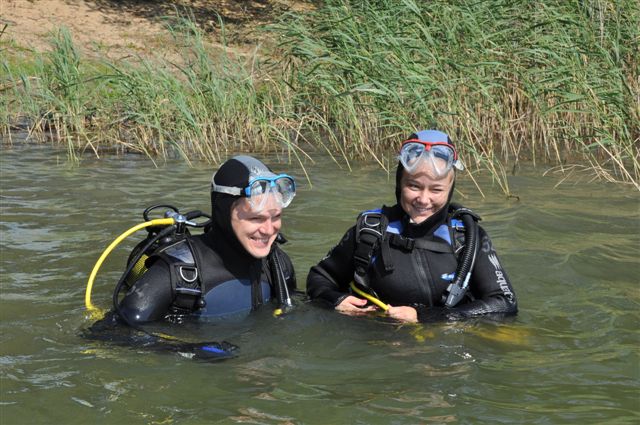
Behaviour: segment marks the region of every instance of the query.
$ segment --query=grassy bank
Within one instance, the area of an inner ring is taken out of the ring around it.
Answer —
[[[281,92],[255,62],[218,52],[214,54],[206,50],[202,32],[189,20],[171,28],[174,54],[171,60],[134,58],[121,61],[83,60],[68,31],[63,28],[52,37],[52,50],[46,53],[30,53],[24,59],[17,54],[3,65],[8,77],[4,83],[6,95],[2,110],[4,127],[9,127],[19,117],[29,124],[30,137],[36,141],[53,140],[68,146],[70,159],[78,160],[81,153],[87,151],[95,153],[134,151],[143,153],[154,159],[178,155],[188,161],[196,159],[218,162],[231,151],[264,151],[290,147],[289,141],[278,136],[273,127],[286,94]]]
[[[217,162],[231,151],[280,151],[298,160],[318,149],[329,151],[342,164],[354,158],[375,158],[384,168],[392,164],[399,141],[415,129],[437,126],[452,135],[470,171],[489,171],[508,194],[506,174],[520,160],[531,160],[597,178],[632,184],[640,189],[640,83],[639,78],[640,8],[635,0],[438,2],[330,0],[309,15],[288,15],[267,30],[278,43],[250,58],[207,50],[203,33],[190,21],[171,29],[177,58],[170,60],[84,61],[64,28],[52,40],[52,52],[23,54],[13,46],[2,47],[10,53],[2,64],[0,118],[5,134],[20,116],[27,119],[34,140],[42,140],[52,131],[57,142],[67,145],[70,157],[76,160],[81,151],[140,151],[155,159],[171,155]]]

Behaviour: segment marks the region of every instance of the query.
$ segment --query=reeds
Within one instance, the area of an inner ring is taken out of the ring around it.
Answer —
[[[35,139],[41,140],[53,132],[57,141],[68,143],[74,156],[89,147],[96,154],[106,150],[142,152],[153,158],[179,155],[188,161],[194,158],[217,162],[231,151],[253,151],[290,150],[289,141],[283,141],[274,125],[282,118],[284,88],[270,88],[273,80],[265,72],[258,73],[257,58],[242,57],[225,52],[213,52],[206,49],[202,33],[192,21],[184,20],[169,28],[177,53],[171,60],[139,57],[123,61],[81,61],[77,51],[71,42],[67,31],[63,29],[52,38],[52,50],[44,55],[34,54],[36,66],[30,66],[30,84],[21,84],[16,81],[24,75],[17,65],[4,61],[3,66],[7,73],[6,84],[12,96],[4,110],[4,127],[17,119],[8,110],[17,111],[31,123],[30,131]]]
[[[472,173],[487,169],[505,193],[509,193],[506,169],[525,159],[575,171],[575,164],[588,167],[596,178],[633,184],[640,190],[640,79],[639,75],[640,7],[635,0],[438,2],[419,2],[411,0],[327,0],[320,9],[305,15],[286,15],[281,22],[268,28],[278,42],[270,51],[248,57],[208,48],[203,33],[188,19],[170,29],[179,56],[171,61],[159,58],[85,65],[64,29],[53,39],[52,52],[33,61],[28,76],[6,61],[2,64],[8,76],[0,84],[13,85],[11,101],[3,102],[2,112],[5,129],[15,110],[28,115],[35,128],[54,129],[58,139],[69,146],[70,157],[88,148],[96,153],[109,148],[142,152],[153,158],[174,155],[217,162],[232,151],[280,151],[300,161],[311,157],[307,148],[315,145],[349,166],[351,158],[372,158],[388,169],[400,140],[416,129],[438,127],[451,135]]]
[[[479,2],[350,1],[330,0],[310,18],[291,15],[276,30],[286,34],[278,52],[287,62],[289,80],[298,103],[308,105],[323,116],[347,143],[342,147],[347,155],[369,155],[369,149],[381,155],[397,145],[399,134],[406,135],[415,129],[438,126],[454,137],[468,165],[475,169],[489,169],[507,193],[503,163],[525,159],[561,164],[584,161],[593,165],[592,170],[607,180],[629,182],[639,188],[639,113],[638,50],[640,19],[639,3],[632,1],[553,2],[501,1]]]

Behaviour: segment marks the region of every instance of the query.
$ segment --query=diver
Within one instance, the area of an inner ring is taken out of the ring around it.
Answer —
[[[211,219],[205,223],[204,233],[193,235],[183,229],[181,237],[176,237],[176,226],[155,232],[154,247],[148,256],[137,255],[144,264],[140,271],[136,271],[135,248],[129,260],[129,266],[114,291],[114,308],[101,320],[93,324],[85,336],[94,339],[107,339],[116,343],[113,332],[121,324],[136,332],[136,341],[147,347],[181,352],[184,350],[201,355],[224,356],[235,348],[228,343],[186,344],[143,329],[142,324],[153,322],[181,323],[189,319],[222,321],[242,318],[263,306],[277,304],[274,313],[278,314],[292,307],[292,296],[296,290],[295,270],[289,257],[279,246],[287,241],[280,232],[282,223],[282,212],[292,201],[296,193],[295,180],[287,174],[274,174],[264,163],[250,156],[240,155],[227,160],[214,174],[211,181]],[[125,344],[137,342],[128,335],[121,339]],[[176,212],[170,215],[181,218],[175,222],[190,222]],[[90,284],[87,293],[88,306],[90,306]],[[119,295],[127,290],[123,298]]]
[[[448,135],[438,130],[425,130],[414,133],[402,143],[396,173],[395,205],[361,213],[356,223],[316,266],[311,267],[307,280],[307,292],[311,299],[318,301],[344,314],[359,315],[383,309],[389,317],[404,322],[420,322],[441,319],[452,319],[489,314],[502,315],[513,315],[517,313],[517,300],[513,288],[488,235],[477,223],[480,219],[473,211],[451,202],[454,191],[456,171],[464,168]]]
[[[279,246],[285,239],[280,233],[282,222],[282,210],[290,204],[295,194],[295,182],[291,176],[284,174],[275,175],[263,162],[249,156],[237,156],[225,162],[213,176],[211,184],[212,221],[204,233],[184,239],[146,260],[147,271],[132,285],[118,306],[118,313],[127,323],[136,324],[166,319],[173,320],[186,316],[220,319],[245,316],[250,312],[280,297],[288,307],[291,303],[291,295],[296,288],[294,269],[289,257]]]

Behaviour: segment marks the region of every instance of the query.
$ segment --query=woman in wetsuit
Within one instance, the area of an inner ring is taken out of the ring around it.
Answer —
[[[445,317],[454,318],[487,314],[517,314],[517,303],[515,293],[486,232],[472,220],[467,227],[476,227],[476,249],[469,253],[472,263],[470,277],[460,292],[462,299],[448,303],[453,283],[462,283],[464,279],[457,280],[455,274],[465,248],[465,235],[457,218],[461,212],[474,214],[469,210],[450,203],[454,188],[456,170],[463,168],[452,143],[445,133],[434,130],[425,130],[411,135],[402,145],[396,176],[396,205],[361,214],[357,225],[349,229],[338,244],[315,266],[311,267],[307,280],[307,293],[313,299],[327,303],[338,311],[347,314],[365,314],[377,308],[350,291],[350,282],[356,281],[361,288],[389,305],[387,315],[401,321],[413,322]],[[371,243],[371,234],[378,239]]]
[[[212,225],[202,234],[184,239],[154,255],[147,260],[148,269],[131,287],[118,306],[118,313],[129,325],[165,319],[173,320],[189,316],[208,318],[242,317],[280,295],[294,291],[296,286],[295,274],[291,261],[278,245],[283,239],[280,234],[282,210],[289,205],[295,194],[295,182],[286,174],[276,175],[260,161],[249,156],[236,156],[223,164],[213,177],[211,187]]]

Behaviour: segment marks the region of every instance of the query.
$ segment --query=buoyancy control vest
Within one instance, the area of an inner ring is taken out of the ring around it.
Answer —
[[[171,308],[173,314],[187,314],[194,313],[203,317],[212,317],[229,316],[255,309],[275,297],[282,309],[292,305],[286,281],[290,278],[283,263],[283,254],[277,243],[284,243],[285,239],[281,234],[267,257],[248,266],[248,274],[243,277],[238,270],[227,270],[228,265],[205,241],[203,237],[189,237],[169,247],[158,254],[151,257],[150,261],[161,260],[169,267],[174,298]],[[245,272],[247,267],[242,267]]]
[[[287,285],[288,277],[283,259],[284,254],[278,245],[286,242],[284,236],[279,234],[267,258],[256,262],[255,278],[238,280],[225,267],[220,257],[211,254],[212,249],[203,240],[204,235],[192,236],[188,229],[171,226],[163,229],[150,229],[147,238],[139,243],[132,251],[129,257],[126,271],[113,292],[114,309],[118,311],[120,294],[123,287],[129,288],[157,261],[163,261],[168,267],[173,294],[173,298],[168,317],[178,317],[193,313],[205,316],[216,316],[218,312],[231,315],[236,312],[254,308],[268,301],[275,294],[280,305],[279,311],[292,305],[291,299]],[[148,221],[148,212],[157,206],[146,209],[144,215]],[[206,227],[205,223],[196,227]],[[175,208],[169,206],[173,211],[178,212]],[[271,286],[275,289],[272,295]],[[263,279],[263,269],[266,273]]]
[[[397,305],[418,304],[430,305],[441,304],[452,307],[459,303],[466,296],[470,296],[467,290],[478,247],[478,227],[476,223],[480,218],[470,210],[452,203],[449,210],[447,223],[439,226],[429,237],[414,239],[402,235],[402,220],[389,221],[390,211],[384,209],[365,211],[359,215],[356,226],[356,241],[354,255],[354,281],[359,287],[386,302]]]

